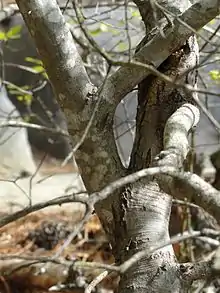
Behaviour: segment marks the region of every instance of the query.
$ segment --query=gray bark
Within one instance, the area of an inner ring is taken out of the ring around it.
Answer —
[[[128,172],[132,172],[152,165],[157,154],[161,154],[156,164],[163,163],[160,159],[165,157],[172,158],[171,164],[178,168],[182,167],[187,148],[180,148],[175,142],[170,144],[164,134],[165,125],[169,122],[168,118],[185,104],[194,102],[192,94],[175,87],[154,75],[151,71],[144,68],[125,66],[108,78],[101,95],[101,104],[92,127],[89,133],[76,157],[82,171],[82,176],[88,191],[99,189],[111,181],[127,173],[121,166],[115,145],[112,129],[112,122],[115,108],[124,95],[135,85],[140,82],[139,89],[139,104],[137,118],[137,133],[130,166]],[[70,132],[76,142],[80,138],[92,112],[96,99],[96,90],[90,82],[71,38],[70,33],[54,0],[48,2],[17,0],[19,7],[36,43],[56,92],[58,99],[65,111],[70,127]],[[171,205],[171,196],[165,193],[169,180],[163,175],[150,180],[141,180],[124,188],[96,206],[97,211],[103,225],[111,240],[116,261],[120,263],[126,260],[136,252],[153,247],[159,242],[163,243],[169,240],[168,228]],[[196,72],[187,72],[198,63],[198,51],[196,39],[191,30],[175,20],[171,27],[161,13],[157,15],[159,21],[153,28],[151,20],[145,12],[153,13],[148,1],[134,1],[140,9],[148,34],[136,55],[136,60],[142,62],[153,65],[163,73],[193,87],[196,85]],[[124,273],[121,279],[119,293],[130,292],[136,293],[149,292],[179,292],[187,286],[188,282],[182,280],[172,247],[168,246],[141,260],[141,261]],[[187,11],[180,17],[192,27],[197,30],[218,14],[220,1],[208,1],[202,0],[190,9],[186,10],[189,6],[188,1],[167,1],[165,7],[173,13]],[[166,38],[161,35],[158,23],[164,31]],[[157,1],[163,6],[165,1]],[[189,129],[184,132],[186,138]],[[195,125],[193,121],[189,128]],[[160,153],[165,148],[166,153]],[[185,6],[179,7],[182,2]]]
[[[137,115],[136,136],[129,168],[130,172],[151,166],[156,155],[162,151],[167,142],[164,136],[164,129],[168,119],[180,106],[187,102],[193,103],[193,99],[192,94],[188,94],[182,90],[174,89],[171,84],[167,84],[154,76],[149,76],[139,84],[138,101],[139,104]],[[152,190],[152,182],[142,181],[135,184],[129,189],[129,196],[126,200],[126,204],[120,209],[123,216],[125,224],[123,223],[122,217],[117,225],[121,222],[120,232],[124,226],[123,242],[120,251],[125,251],[125,245],[130,241],[133,245],[130,256],[148,245],[153,246],[159,241],[163,242],[169,240],[168,230],[171,205],[171,197],[163,192],[157,185],[156,181]],[[121,279],[120,288],[119,292],[180,292],[185,287],[178,275],[177,265],[174,253],[171,247],[166,248],[152,255],[150,258],[142,259],[141,264],[131,268]],[[182,47],[168,57],[159,67],[159,71],[171,77],[181,78],[183,83],[194,85],[196,84],[196,72],[184,75],[186,69],[192,68],[198,63],[198,47],[195,37],[190,37]],[[147,35],[147,42],[149,37],[148,33],[156,28],[151,26],[155,21],[149,15],[153,15],[153,11],[154,7],[150,6],[150,1],[140,4],[137,0],[136,5],[140,5],[140,10],[146,27]],[[180,13],[187,9],[190,4],[185,1],[181,1],[186,7],[180,7],[180,2],[166,1],[166,8],[174,13]],[[187,153],[180,149],[182,142],[178,145],[176,140],[174,147],[181,156],[185,157]],[[163,15],[157,14],[158,22],[154,25],[165,27]],[[167,149],[175,154],[175,150],[170,150],[170,145]],[[125,259],[123,257],[119,257],[121,262]],[[169,133],[167,138],[172,140]],[[120,201],[124,200],[125,194]],[[141,244],[138,242],[141,238]],[[144,208],[144,212],[140,211]]]

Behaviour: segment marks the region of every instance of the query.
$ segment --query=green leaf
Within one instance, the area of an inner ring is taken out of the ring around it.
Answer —
[[[42,73],[46,70],[42,67],[44,66],[37,65],[35,66],[33,66],[32,69],[37,73]]]
[[[108,25],[104,23],[100,23],[100,30],[103,32],[108,32],[109,30],[109,26]]]
[[[29,122],[31,118],[31,116],[30,115],[27,115],[23,116],[24,123],[25,122]]]
[[[213,19],[208,23],[211,25],[215,24],[217,22],[215,21],[217,20]]]
[[[7,38],[6,33],[5,33],[2,31],[0,31],[0,40],[7,40]]]
[[[17,25],[19,26],[15,26],[10,29],[6,34],[7,38],[12,39],[16,39],[20,37],[20,34],[22,27],[21,25]]]
[[[19,99],[21,99],[20,95],[21,96],[22,96],[26,94],[27,93],[25,93],[21,90],[26,90],[26,91],[30,90],[30,86],[26,85],[24,86],[20,86],[20,87],[15,85],[11,83],[12,84],[8,84],[6,85],[7,89],[9,92],[11,94],[19,96]]]
[[[117,36],[118,35],[122,33],[118,30],[116,29],[112,29],[111,27],[110,33],[111,32],[113,36]]]
[[[43,62],[40,60],[36,58],[31,57],[27,57],[26,56],[25,61],[36,64],[36,66],[32,66],[31,68],[34,72],[35,70],[35,73],[42,73],[42,75],[43,75],[45,79],[49,79],[44,67],[43,66]]]
[[[43,75],[45,79],[49,80],[49,78],[45,70],[43,73],[42,71],[42,75]]]
[[[119,34],[120,32],[116,29],[110,24],[103,22],[101,22],[98,27],[94,28],[96,29],[91,29],[90,32],[92,36],[95,36],[101,33],[110,32],[115,35]]]
[[[138,17],[139,19],[140,15],[140,14],[139,10],[135,9],[131,9],[131,13],[132,17]]]
[[[36,64],[41,65],[43,65],[42,61],[36,58],[31,57],[27,57],[26,56],[25,61]]]
[[[118,26],[122,27],[123,26],[124,28],[125,24],[125,20],[123,19],[122,19],[118,21]]]
[[[209,74],[214,81],[220,81],[220,71],[218,70],[213,70],[209,72]]]
[[[72,17],[70,17],[72,18],[67,21],[69,24],[78,24],[78,22],[76,18]]]
[[[29,94],[25,95],[24,96],[24,100],[26,104],[27,105],[31,105],[33,99],[32,95],[27,95]]]
[[[20,89],[17,89],[15,85],[14,87],[10,85],[7,85],[7,88],[10,94],[15,95],[20,95],[21,91],[18,90]]]
[[[44,67],[39,65],[35,66],[33,66],[32,69],[37,73],[41,73],[44,77],[45,79],[49,79]]]
[[[17,98],[18,101],[23,101],[24,99],[25,98],[21,95],[17,96]]]
[[[100,28],[97,28],[93,30],[90,30],[90,34],[93,36],[97,36],[98,35],[102,32]]]
[[[31,105],[33,99],[32,95],[27,94],[19,95],[21,94],[17,95],[17,100],[23,102],[27,105]]]
[[[125,42],[120,42],[117,46],[118,51],[121,52],[128,50],[128,44]]]

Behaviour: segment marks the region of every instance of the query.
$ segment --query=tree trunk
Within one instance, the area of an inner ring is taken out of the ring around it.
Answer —
[[[116,257],[117,261],[121,263],[133,256],[137,252],[146,249],[152,249],[159,243],[163,243],[169,241],[169,235],[168,230],[171,205],[171,196],[160,192],[156,183],[146,183],[144,180],[129,187],[121,194],[121,206],[115,208],[115,230],[116,244],[114,253]],[[122,275],[119,290],[120,293],[147,292],[179,292],[180,282],[177,276],[176,267],[176,262],[172,246],[170,245],[143,259],[129,269],[126,273]]]
[[[121,193],[119,202],[114,205],[115,235],[115,254],[119,263],[123,262],[140,250],[153,248],[159,243],[163,243],[169,241],[169,223],[172,200],[171,196],[163,192],[158,185],[157,180],[151,179],[151,181],[143,180],[128,187]],[[181,89],[175,88],[172,84],[168,84],[156,77],[152,75],[146,78],[139,86],[138,95],[138,110],[136,120],[136,136],[131,158],[129,169],[131,173],[138,170],[152,166],[155,156],[159,154],[164,148],[164,128],[168,118],[181,106],[185,103],[194,103],[192,94],[188,94]],[[120,293],[165,292],[181,292],[188,284],[182,282],[180,277],[177,264],[172,246],[168,246],[143,259],[133,266],[122,276],[119,291]],[[163,62],[158,70],[170,77],[187,84],[196,85],[196,71],[186,72],[197,64],[198,60],[198,49],[197,42],[195,37],[191,37],[186,43]],[[140,44],[138,49],[147,42],[154,33],[155,29],[152,25],[154,22],[152,8],[149,3],[150,1],[140,4],[139,1],[135,1],[140,7],[140,11],[147,28],[147,35],[142,43]],[[172,7],[170,9],[168,0],[165,7],[172,12],[183,11],[187,8],[188,1],[183,1],[185,5],[182,9],[179,2],[175,4],[171,1]],[[162,29],[165,25],[165,21],[159,13],[160,18],[158,22]]]
[[[108,77],[99,96],[90,82],[72,40],[68,27],[64,24],[64,20],[55,0],[46,2],[37,0],[28,1],[22,0],[16,0],[35,40],[47,71],[56,91],[57,97],[63,107],[69,123],[70,132],[76,143],[81,138],[93,111],[98,96],[101,100],[99,110],[96,114],[95,120],[82,146],[77,155],[77,161],[81,167],[84,181],[88,192],[100,189],[109,182],[126,174],[153,165],[154,159],[164,149],[181,158],[171,165],[180,170],[187,153],[187,147],[183,150],[181,146],[182,142],[177,140],[174,145],[169,145],[169,138],[164,135],[165,125],[172,114],[184,104],[190,109],[193,99],[192,93],[165,81],[151,74],[147,68],[139,67],[122,66],[116,73]],[[104,201],[97,204],[96,211],[112,243],[114,253],[117,263],[122,263],[138,251],[145,249],[149,251],[157,245],[166,242],[169,238],[168,228],[172,199],[167,193],[169,188],[165,189],[164,177],[156,177],[149,180],[143,179],[126,187]],[[178,18],[174,19],[173,14],[178,16],[190,6],[189,1],[160,0],[156,2],[144,0],[135,0],[139,9],[146,27],[146,36],[140,46],[145,49],[135,56],[135,60],[158,66],[160,72],[180,83],[196,86],[196,72],[192,70],[198,61],[198,49],[196,39],[193,35],[185,43],[182,41],[193,34],[186,26],[178,25]],[[119,289],[119,293],[166,292],[181,292],[189,285],[182,281],[181,274],[171,245],[152,254],[146,252],[146,257],[130,268],[122,275]],[[126,172],[121,165],[118,157],[113,135],[112,126],[114,111],[118,103],[126,93],[146,76],[139,86],[136,137],[129,168]],[[219,1],[209,1],[203,0],[205,8],[200,3],[184,16],[191,26],[196,30],[203,26],[204,19],[209,20],[218,13]],[[192,17],[196,11],[198,18],[194,27]],[[164,44],[163,48],[159,47],[157,43]],[[209,4],[214,3],[210,9]],[[157,53],[152,52],[152,47]]]

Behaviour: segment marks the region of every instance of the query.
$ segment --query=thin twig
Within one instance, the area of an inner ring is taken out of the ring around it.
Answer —
[[[107,276],[108,276],[108,271],[104,271],[95,278],[92,281],[85,289],[84,293],[92,293],[92,292],[99,283]]]
[[[54,199],[44,202],[35,204],[31,206],[24,208],[24,209],[10,215],[0,218],[0,227],[2,227],[23,217],[29,214],[47,207],[55,205],[61,205],[67,203],[78,202],[87,205],[86,193],[84,192],[78,192],[80,193],[58,197]]]
[[[20,128],[18,127],[25,128],[30,128],[35,129],[41,131],[48,132],[54,134],[58,134],[64,136],[69,137],[69,133],[61,129],[50,128],[45,126],[32,123],[25,122],[23,121],[12,120],[8,120],[4,122],[0,122],[0,128],[9,127],[13,127]]]

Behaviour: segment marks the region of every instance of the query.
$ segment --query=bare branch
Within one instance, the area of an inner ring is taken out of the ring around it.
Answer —
[[[65,204],[66,203],[79,202],[83,204],[87,205],[87,201],[86,194],[82,192],[82,193],[64,196],[59,197],[46,202],[39,203],[23,209],[11,215],[3,217],[0,220],[0,227],[2,227],[27,215],[31,213],[42,209],[50,206],[57,205]]]
[[[180,16],[181,24],[177,19],[173,23],[173,27],[167,26],[164,30],[165,38],[156,32],[154,37],[133,57],[136,62],[153,65],[156,68],[173,52],[183,45],[186,40],[192,35],[194,34],[190,28],[182,24],[182,22],[186,23],[195,30],[198,30],[214,18],[219,14],[219,0],[212,1],[206,0],[202,0],[193,5]],[[132,68],[128,65],[120,68],[111,76],[109,78],[103,91],[103,100],[109,102],[108,111],[114,111],[116,106],[123,97],[132,90],[132,88],[151,73],[147,68]]]
[[[14,259],[30,261],[29,265],[38,262],[45,263],[50,262],[56,264],[60,264],[68,266],[73,266],[73,268],[97,268],[104,269],[108,271],[115,271],[123,274],[132,266],[140,260],[145,257],[149,257],[157,251],[163,248],[172,244],[179,243],[189,239],[197,238],[203,236],[208,236],[213,237],[219,236],[220,232],[213,230],[209,229],[205,229],[201,231],[184,232],[183,234],[174,236],[170,240],[163,243],[157,244],[153,247],[138,252],[131,257],[126,261],[119,266],[113,265],[103,264],[95,262],[91,262],[77,261],[73,262],[62,258],[53,257],[49,256],[41,256],[17,255],[10,254],[4,255],[0,255],[0,260],[9,260]],[[195,279],[199,278],[197,270],[197,274],[191,277]],[[190,264],[187,264],[183,267],[186,267]],[[182,273],[186,273],[183,269]],[[185,277],[190,277],[185,274]],[[206,274],[210,273],[210,271]]]
[[[202,230],[204,231],[196,231],[183,233],[182,235],[177,235],[173,237],[168,241],[166,243],[160,244],[156,244],[154,248],[143,250],[135,254],[129,259],[122,264],[120,266],[120,272],[123,273],[125,272],[132,266],[140,260],[145,257],[149,257],[158,250],[160,250],[165,247],[172,244],[179,243],[186,240],[196,238],[200,236],[207,235],[219,235],[219,232],[216,232],[212,230],[207,229]],[[196,280],[196,275],[194,275],[194,276]],[[197,278],[199,278],[198,275],[197,273]]]
[[[182,199],[186,197],[191,198],[195,203],[203,208],[216,218],[219,224],[220,222],[220,216],[219,212],[220,208],[220,200],[219,191],[206,182],[201,178],[195,174],[187,172],[179,172],[175,167],[163,166],[161,167],[156,167],[144,169],[119,179],[111,183],[101,190],[102,191],[92,193],[89,197],[74,195],[74,194],[57,198],[47,202],[34,205],[12,215],[4,217],[0,221],[0,227],[1,227],[32,212],[48,206],[78,201],[85,204],[88,208],[86,219],[89,217],[92,212],[94,205],[98,202],[105,199],[113,194],[118,189],[128,184],[133,183],[142,178],[147,177],[166,175],[176,178],[169,186],[170,194]]]
[[[217,221],[220,225],[220,212],[219,214],[220,206],[220,200],[219,191],[206,182],[200,177],[198,175],[189,173],[190,172],[186,172],[178,175],[177,177],[173,174],[176,180],[175,179],[169,189],[170,193],[180,199],[189,198],[197,205],[198,205],[213,216]]]
[[[69,134],[65,131],[61,129],[51,128],[41,125],[32,123],[24,122],[25,121],[9,120],[5,120],[7,121],[0,122],[0,128],[10,127],[19,128],[30,128],[35,129],[41,131],[49,132],[50,133],[57,134],[69,137]]]
[[[86,205],[86,208],[85,213],[83,217],[79,223],[76,226],[74,230],[68,237],[64,243],[56,253],[55,256],[55,258],[60,256],[63,252],[69,245],[72,241],[79,233],[82,229],[84,225],[89,219],[92,214],[93,210],[94,210],[94,206],[92,204],[88,204],[88,202],[84,205]]]
[[[66,25],[59,9],[54,0],[47,4],[39,4],[37,0],[28,4],[25,0],[17,0],[19,6],[29,28],[33,33],[34,27],[38,28],[34,37],[39,50],[50,78],[56,89],[61,102],[67,95],[76,110],[83,104],[81,98],[85,100],[88,95],[94,92],[89,82],[88,77],[83,66],[72,39],[70,31]],[[150,64],[157,67],[176,49],[182,45],[189,36],[193,34],[192,30],[186,27],[181,23],[174,21],[174,26],[166,28],[164,33],[166,38],[158,34],[138,53],[134,57],[136,61]],[[108,100],[112,107],[108,107],[108,112],[113,111],[120,100],[137,84],[150,73],[146,68],[130,68],[130,66],[123,66],[109,78],[104,88],[102,95],[104,101]],[[182,22],[185,22],[195,30],[199,29],[213,18],[219,13],[217,0],[211,3],[207,0],[203,0],[189,8],[180,18]],[[55,66],[55,60],[58,56],[62,56],[59,61],[60,65]],[[42,21],[45,17],[50,21],[46,24]],[[159,47],[164,49],[160,51],[154,49]],[[56,23],[56,31],[52,24]],[[102,111],[105,116],[107,111]],[[200,14],[198,19],[198,7]],[[50,35],[50,42],[47,40]],[[33,9],[36,5],[37,9]],[[71,95],[74,99],[70,99]],[[67,85],[67,90],[64,89]]]
[[[200,177],[198,175],[187,172],[180,172],[176,170],[176,168],[165,166],[161,167],[157,167],[145,169],[136,172],[132,174],[125,177],[121,178],[110,184],[102,190],[100,192],[94,193],[89,197],[89,202],[94,204],[97,202],[106,198],[110,195],[116,190],[128,184],[133,183],[138,180],[144,177],[149,177],[159,175],[167,175],[175,178],[172,184],[168,184],[169,193],[176,197],[183,199],[185,198],[189,198],[197,205],[201,207],[211,214],[218,222],[220,225],[220,200],[219,191],[206,182]]]
[[[108,271],[105,271],[103,272],[96,277],[87,287],[85,290],[85,293],[89,293],[93,292],[93,291],[98,284],[108,275]]]
[[[168,120],[165,126],[164,133],[164,150],[156,157],[155,161],[157,161],[159,166],[165,165],[172,166],[176,166],[177,168],[182,167],[183,162],[188,154],[189,148],[188,137],[188,133],[190,129],[196,126],[199,121],[200,116],[199,111],[196,107],[190,104],[186,103],[174,112]]]
[[[70,31],[59,8],[56,0],[46,1],[33,0],[35,1],[16,0],[17,3],[25,21],[36,43],[39,52],[44,63],[45,68],[52,83],[56,91],[58,98],[61,102],[66,99],[72,103],[72,107],[76,112],[83,107],[84,103],[91,95],[95,94],[95,89],[90,82],[80,56],[78,53]]]

